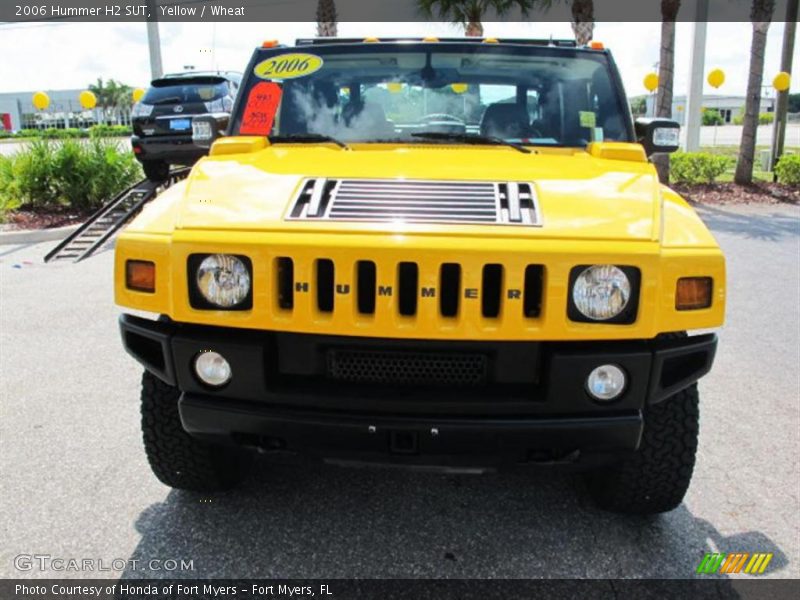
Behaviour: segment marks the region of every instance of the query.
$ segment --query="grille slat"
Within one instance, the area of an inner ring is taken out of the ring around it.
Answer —
[[[340,220],[384,222],[410,222],[510,224],[529,226],[542,225],[534,185],[530,183],[504,182],[421,181],[403,180],[358,180],[354,179],[336,180],[319,178],[304,180],[287,218],[309,220]]]
[[[466,222],[477,221],[491,223],[495,222],[494,216],[489,215],[482,217],[471,215],[452,216],[434,215],[429,215],[424,217],[425,222],[432,221],[446,223],[449,221],[458,222]],[[348,212],[343,215],[347,221],[357,219],[363,221],[393,221],[396,219],[390,215],[385,215],[379,218],[376,214],[361,211],[363,212]]]

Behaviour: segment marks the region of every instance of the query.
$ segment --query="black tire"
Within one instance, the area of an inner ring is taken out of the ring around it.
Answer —
[[[587,474],[587,482],[591,496],[601,508],[619,513],[646,515],[670,511],[680,505],[688,488],[694,467],[698,441],[699,418],[697,385],[695,384],[657,404],[645,407],[644,416],[644,429],[640,447],[635,454],[620,464],[596,470]]]
[[[163,161],[158,160],[156,161],[143,161],[142,166],[145,174],[148,179],[155,182],[163,182],[169,178],[170,168],[169,164]]]
[[[247,473],[251,457],[248,453],[235,447],[217,446],[205,443],[188,435],[182,426],[178,410],[179,389],[165,383],[145,370],[142,380],[141,406],[143,439],[146,454],[152,471],[161,482],[173,488],[201,492],[214,492],[229,489],[239,483]]]

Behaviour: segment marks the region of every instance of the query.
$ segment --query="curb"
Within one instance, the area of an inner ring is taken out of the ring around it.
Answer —
[[[62,239],[79,228],[81,224],[74,225],[56,228],[33,230],[0,231],[0,245],[33,243],[57,240]]]

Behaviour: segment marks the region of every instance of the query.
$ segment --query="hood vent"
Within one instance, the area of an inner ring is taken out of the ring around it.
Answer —
[[[293,202],[288,218],[294,220],[316,221],[395,222],[512,225],[541,226],[541,218],[534,184],[527,182],[503,182],[379,179],[335,179],[317,178],[303,180],[299,192]]]

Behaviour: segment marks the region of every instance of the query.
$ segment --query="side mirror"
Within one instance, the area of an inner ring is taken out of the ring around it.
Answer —
[[[679,136],[680,126],[676,121],[660,118],[640,118],[635,121],[635,131],[638,142],[643,146],[648,157],[656,153],[671,153],[677,151],[680,146]]]
[[[225,114],[216,115],[214,114],[205,114],[193,117],[192,122],[192,141],[195,146],[208,149],[216,139],[225,135],[225,131],[228,125],[229,115]]]

